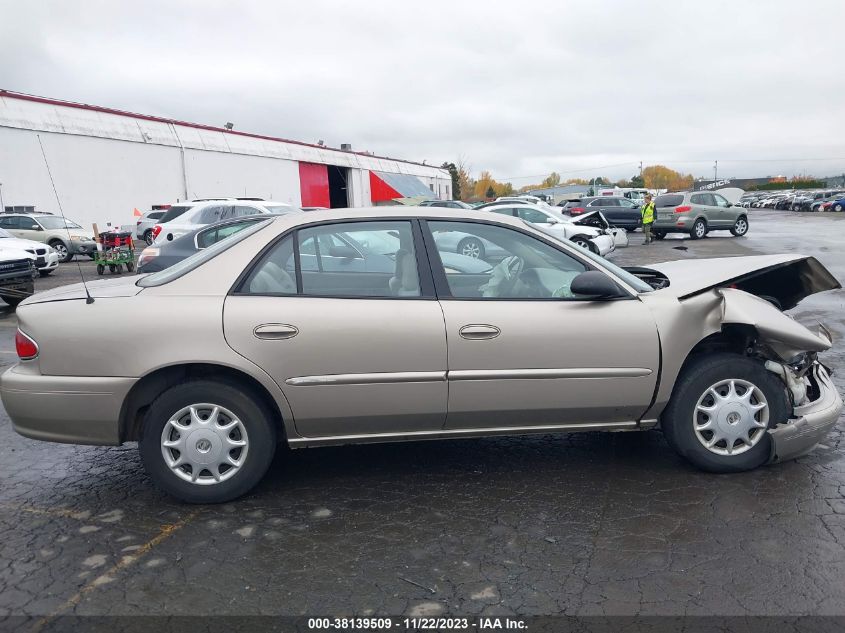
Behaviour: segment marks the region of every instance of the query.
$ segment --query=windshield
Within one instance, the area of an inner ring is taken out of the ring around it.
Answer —
[[[136,284],[140,287],[154,287],[166,284],[193,270],[271,223],[268,219],[236,233],[204,249],[164,270],[140,278]]]
[[[71,221],[58,216],[41,216],[36,219],[39,224],[44,228],[50,230],[61,229],[65,228],[72,229],[81,229],[81,226]]]
[[[0,229],[0,238],[13,238],[14,236],[5,229],[1,228]]]

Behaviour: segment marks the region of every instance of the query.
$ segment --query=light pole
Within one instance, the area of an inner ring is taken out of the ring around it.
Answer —
[[[0,183],[0,213],[4,213],[5,212],[5,208],[3,203],[2,194],[2,183]]]
[[[718,161],[716,160],[714,164],[714,188],[715,190],[717,179],[718,181],[717,173],[718,165]]]

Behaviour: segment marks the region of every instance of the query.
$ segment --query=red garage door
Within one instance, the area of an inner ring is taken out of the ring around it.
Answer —
[[[299,167],[302,207],[330,207],[329,179],[327,165],[323,164],[313,164],[300,162]]]

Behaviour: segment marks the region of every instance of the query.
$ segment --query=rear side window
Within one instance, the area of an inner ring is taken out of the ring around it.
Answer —
[[[164,212],[153,212],[148,214],[147,218],[151,220],[159,220],[166,213]]]
[[[681,194],[666,194],[664,195],[659,195],[655,200],[655,207],[659,208],[666,207],[674,207],[682,205],[685,197]]]
[[[205,208],[200,213],[198,221],[199,224],[211,224],[224,219],[231,217],[231,207],[227,205],[214,205]]]
[[[178,206],[173,206],[164,213],[160,218],[158,223],[165,223],[170,221],[180,216],[190,209],[190,206],[182,205],[181,206],[177,205]]]

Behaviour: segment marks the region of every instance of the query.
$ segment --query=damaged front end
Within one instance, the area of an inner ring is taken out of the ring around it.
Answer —
[[[831,348],[833,335],[821,323],[817,332],[813,332],[773,306],[770,301],[733,288],[722,288],[717,291],[722,297],[722,324],[752,325],[757,335],[749,352],[763,361],[766,368],[781,379],[789,397],[792,413],[789,419],[768,431],[772,439],[771,461],[787,460],[805,454],[823,439],[838,420],[843,409],[843,401],[831,379],[831,371],[818,360],[817,353]]]

